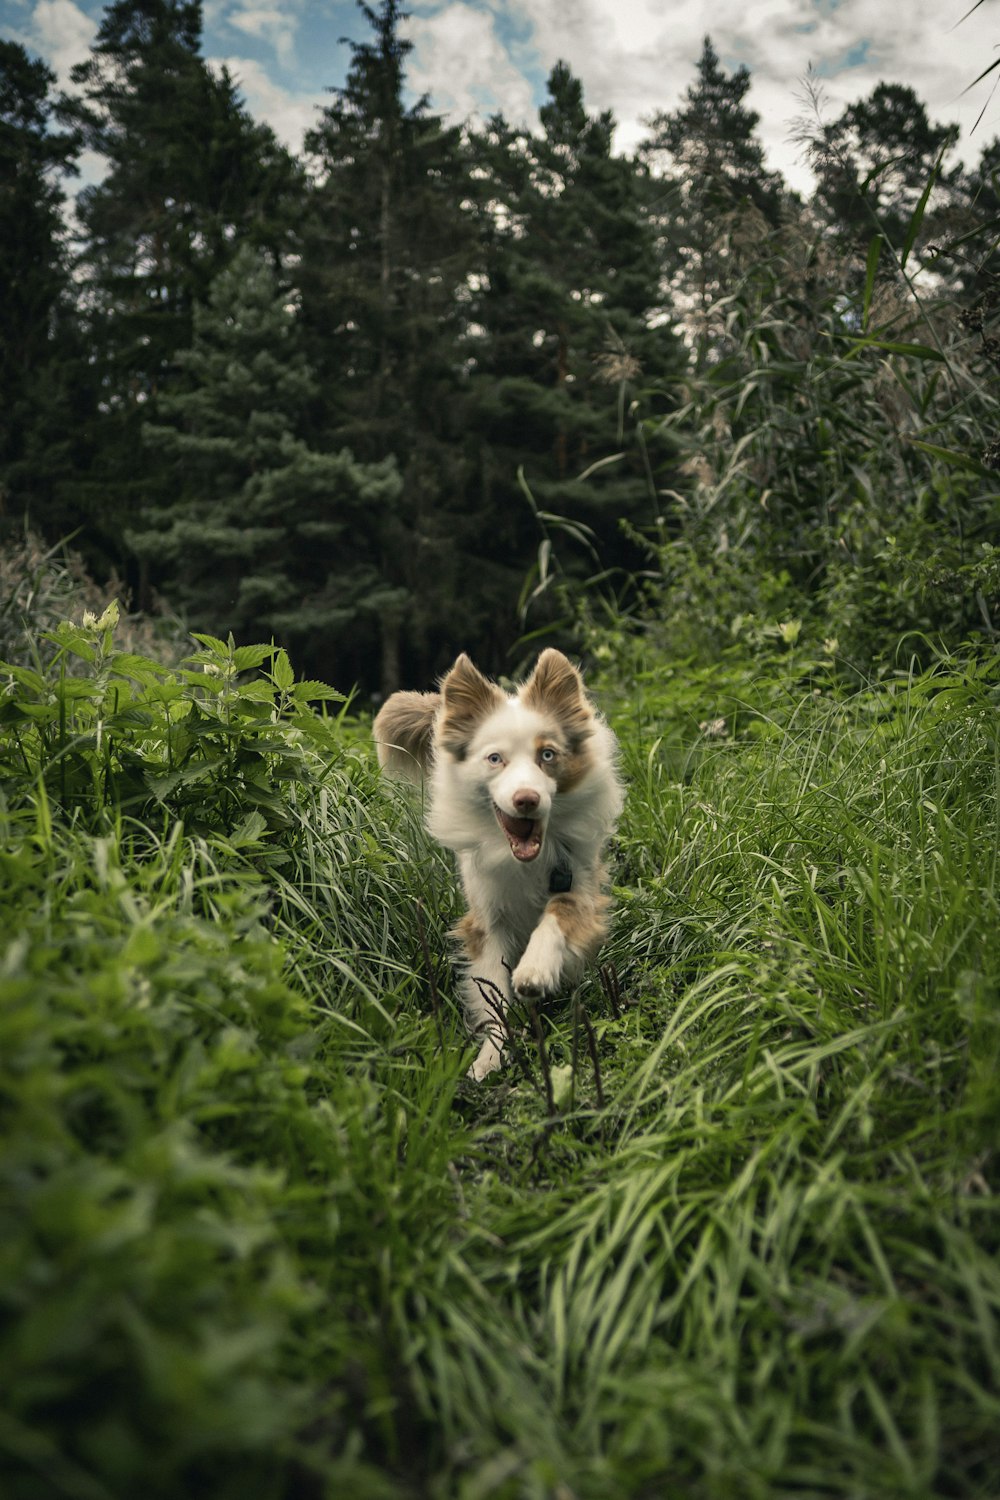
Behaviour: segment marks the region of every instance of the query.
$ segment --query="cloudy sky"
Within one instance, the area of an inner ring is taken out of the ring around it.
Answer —
[[[760,130],[771,162],[800,188],[809,182],[791,134],[794,120],[802,114],[803,81],[810,67],[821,82],[831,115],[882,80],[911,84],[935,121],[961,125],[960,155],[970,163],[1000,130],[1000,91],[992,95],[990,79],[969,90],[976,76],[1000,55],[1000,0],[988,0],[968,16],[974,0],[651,0],[410,0],[406,33],[413,44],[408,73],[413,93],[429,92],[434,108],[460,119],[503,111],[512,122],[534,122],[550,67],[563,58],[583,82],[589,110],[612,109],[618,124],[617,145],[626,150],[641,137],[644,116],[675,107],[691,81],[706,31],[728,69],[746,63],[753,79],[750,101],[761,117]],[[328,88],[342,82],[350,53],[341,37],[365,38],[368,26],[353,0],[205,0],[204,52],[208,59],[229,64],[254,115],[266,119],[290,146],[297,149]],[[54,68],[64,84],[71,66],[86,56],[105,7],[97,0],[0,0],[0,35],[20,41]],[[974,135],[969,134],[985,105],[985,114]]]

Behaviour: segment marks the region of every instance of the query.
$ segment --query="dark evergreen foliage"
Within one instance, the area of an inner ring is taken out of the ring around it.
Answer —
[[[752,78],[744,65],[727,75],[711,42],[706,35],[695,78],[678,109],[654,114],[648,123],[651,134],[643,150],[655,175],[648,195],[661,238],[661,252],[672,287],[695,320],[698,358],[703,361],[718,341],[718,329],[712,326],[712,310],[733,287],[755,255],[755,243],[779,222],[790,195],[779,175],[767,170],[757,128],[759,117],[745,102]]]
[[[957,138],[956,127],[933,124],[913,88],[901,84],[880,82],[868,97],[850,104],[836,120],[824,126],[812,142],[811,157],[817,180],[816,200],[838,240],[847,248],[863,254],[874,233],[881,233],[896,250],[904,245],[911,218],[932,173],[940,171],[944,157]]]
[[[565,554],[593,573],[596,554],[607,569],[636,565],[621,523],[651,524],[659,506],[649,453],[637,437],[637,420],[670,400],[669,389],[683,367],[683,356],[665,318],[654,235],[643,210],[641,174],[632,160],[612,154],[614,120],[610,113],[588,115],[580,82],[562,62],[550,74],[539,134],[511,129],[500,116],[470,142],[478,168],[477,199],[485,261],[471,297],[469,433],[478,465],[474,481],[479,506],[497,513],[514,556],[539,543],[536,523],[518,484],[519,467],[535,501],[547,513],[588,529],[589,543]]]
[[[941,274],[949,274],[961,291],[966,305],[963,315],[971,328],[982,331],[987,339],[994,336],[994,325],[1000,310],[1000,284],[997,273],[996,250],[1000,240],[1000,138],[994,138],[982,148],[978,161],[968,170],[953,171],[950,175],[948,202],[944,211],[935,214],[927,238],[935,240],[930,252],[938,255],[937,268]]]
[[[950,330],[911,308],[896,262],[913,254],[965,305],[950,318],[991,376],[996,358],[996,143],[968,173],[949,165],[950,128],[933,124],[910,87],[885,83],[812,134],[817,196],[804,206],[766,166],[746,67],[727,70],[707,37],[685,98],[651,117],[649,137],[635,156],[615,154],[613,115],[587,111],[581,81],[559,62],[534,129],[493,118],[483,129],[453,127],[407,91],[405,17],[398,0],[358,1],[365,34],[350,43],[350,68],[307,138],[308,174],[246,110],[234,79],[204,62],[198,0],[115,0],[107,8],[90,58],[74,71],[75,96],[52,101],[52,75],[11,42],[0,50],[0,321],[0,480],[6,514],[19,524],[26,511],[51,542],[72,531],[92,567],[122,569],[146,606],[159,594],[195,627],[285,640],[306,669],[375,691],[427,684],[464,647],[494,672],[517,668],[519,636],[559,632],[589,579],[627,599],[647,566],[647,537],[750,556],[805,589],[829,587],[846,531],[831,509],[826,427],[803,425],[803,411],[824,409],[811,362],[817,339],[830,360],[823,374],[842,395],[857,376],[844,351],[858,329],[920,342],[957,390],[957,356],[940,348]],[[969,561],[962,518],[953,537],[929,543],[990,611],[992,555]],[[104,158],[107,173],[79,194],[73,263],[66,252],[64,183],[81,147]],[[955,512],[956,477],[926,485],[917,530]],[[994,462],[996,438],[971,422],[951,466]],[[854,555],[876,558],[889,512],[866,519]],[[976,536],[991,547],[990,497],[976,493]],[[913,423],[926,422],[939,384],[933,377],[917,403]],[[895,535],[910,534],[906,492],[890,516]],[[897,252],[873,259],[876,234]]]
[[[176,379],[178,353],[191,344],[193,308],[244,236],[280,252],[289,242],[290,195],[300,192],[300,171],[277,144],[271,131],[251,120],[228,73],[213,74],[200,55],[201,5],[174,0],[119,0],[108,7],[90,58],[72,71],[78,94],[64,101],[64,115],[75,123],[85,146],[107,160],[107,175],[81,193],[77,204],[83,239],[79,259],[90,347],[99,385],[102,419],[95,464],[81,480],[77,499],[80,515],[119,562],[117,538],[139,509],[163,496],[164,477],[148,458],[140,473],[135,463],[141,425],[155,412],[157,399]]]
[[[246,243],[212,285],[206,303],[195,306],[193,346],[177,355],[185,387],[161,398],[158,410],[171,423],[147,424],[142,431],[147,448],[162,454],[168,465],[172,500],[146,509],[128,539],[137,556],[148,560],[161,588],[190,621],[220,636],[266,633],[289,646],[306,669],[348,680],[362,672],[379,610],[396,603],[380,572],[380,542],[399,500],[400,483],[392,457],[363,465],[347,450],[327,454],[310,447],[300,435],[303,414],[315,398],[317,383],[302,351],[299,320],[291,295],[260,251]]]
[[[378,566],[383,583],[380,658],[364,674],[388,692],[399,686],[401,670],[423,679],[452,659],[459,644],[452,603],[485,540],[482,515],[467,513],[462,482],[460,406],[462,374],[459,344],[463,332],[467,283],[475,252],[468,203],[470,163],[458,128],[447,128],[422,99],[408,107],[404,101],[404,62],[411,45],[398,34],[404,15],[394,0],[383,0],[378,9],[359,5],[373,30],[371,40],[351,43],[352,59],[346,80],[305,142],[319,170],[306,221],[301,279],[310,352],[322,381],[324,429],[366,461],[395,455],[404,487],[390,527],[383,528]],[[484,620],[473,600],[466,629],[479,636]]]
[[[26,509],[60,519],[56,499],[59,480],[86,457],[85,450],[73,446],[74,413],[86,408],[85,381],[80,379],[83,357],[77,340],[65,245],[63,175],[74,172],[79,143],[76,133],[55,128],[54,74],[15,42],[0,41],[0,495],[6,490],[3,509],[15,517]],[[64,378],[70,369],[76,377],[75,387]]]
[[[656,112],[648,123],[652,133],[646,151],[667,153],[673,177],[682,183],[691,208],[684,221],[689,233],[705,230],[704,220],[711,214],[721,215],[745,203],[751,203],[772,223],[777,222],[786,189],[779,175],[766,169],[762,145],[756,132],[760,116],[744,103],[752,82],[748,68],[740,66],[727,76],[709,36],[705,36],[695,78],[679,108],[670,112]]]

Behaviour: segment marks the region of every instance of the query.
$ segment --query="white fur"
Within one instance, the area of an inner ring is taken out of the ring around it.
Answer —
[[[616,742],[608,726],[595,714],[587,741],[588,773],[571,789],[560,793],[553,778],[537,764],[536,745],[555,722],[544,709],[529,708],[515,695],[488,713],[477,725],[461,760],[437,748],[430,772],[429,831],[443,845],[455,851],[467,903],[486,931],[482,951],[476,960],[464,959],[463,999],[471,1030],[485,1038],[470,1073],[479,1080],[501,1064],[506,1009],[512,998],[536,998],[578,981],[588,954],[574,951],[548,906],[552,873],[558,864],[570,864],[574,895],[585,901],[600,900],[603,871],[600,856],[622,808],[623,794],[615,769]],[[541,852],[529,863],[521,862],[514,855],[494,812],[493,803],[514,818],[520,811],[515,798],[526,793],[539,799],[533,814],[544,826]]]
[[[440,693],[393,693],[372,726],[381,764],[391,774],[428,777],[429,787],[427,825],[434,838],[455,852],[469,912],[456,933],[464,940],[463,1000],[471,1029],[483,1039],[471,1075],[480,1079],[501,1064],[508,1006],[514,997],[534,999],[575,983],[607,931],[602,853],[622,807],[623,793],[615,768],[615,737],[586,698],[580,676],[563,654],[551,649],[541,654],[531,677],[510,697],[486,680],[463,654],[442,681]],[[506,831],[498,819],[498,809],[507,819]]]

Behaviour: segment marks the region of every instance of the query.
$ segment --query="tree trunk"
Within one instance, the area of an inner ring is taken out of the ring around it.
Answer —
[[[380,237],[380,320],[378,409],[380,413],[384,410],[384,401],[388,378],[388,330],[390,314],[391,279],[391,162],[387,159],[382,162],[381,179],[379,233]]]

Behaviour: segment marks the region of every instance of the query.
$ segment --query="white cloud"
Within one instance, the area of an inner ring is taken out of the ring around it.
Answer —
[[[73,66],[87,59],[98,28],[96,22],[70,0],[37,0],[22,38],[29,48],[39,53],[56,73],[60,84],[64,88],[69,85],[69,74]]]
[[[712,0],[673,0],[668,9],[660,0],[577,0],[560,6],[548,0],[504,0],[508,15],[530,30],[545,70],[562,57],[583,82],[589,110],[612,109],[619,124],[618,147],[626,150],[643,135],[641,119],[655,110],[674,110],[692,80],[706,30],[727,69],[746,62],[753,80],[747,103],[761,114],[760,133],[771,162],[800,186],[807,178],[791,135],[792,122],[801,112],[800,89],[810,64],[829,73],[823,82],[832,112],[869,93],[880,79],[911,85],[934,119],[970,130],[986,98],[986,85],[963,98],[963,91],[995,55],[998,39],[995,17],[984,7],[962,22],[970,0],[902,0],[892,7],[883,0],[843,0],[835,6],[808,0]],[[1000,103],[994,103],[964,154],[971,160],[1000,128]],[[862,42],[868,43],[863,59],[844,65]]]
[[[514,123],[537,123],[534,85],[562,58],[583,82],[589,111],[612,110],[618,122],[617,147],[627,151],[644,136],[643,119],[658,110],[675,110],[692,81],[706,29],[727,69],[746,62],[753,80],[747,103],[761,115],[760,134],[771,162],[797,186],[808,187],[808,175],[792,137],[793,122],[802,112],[802,82],[811,63],[821,74],[831,116],[870,91],[880,79],[912,85],[934,119],[970,130],[984,102],[987,112],[975,136],[962,142],[958,153],[970,162],[1000,129],[1000,94],[989,104],[989,80],[964,94],[979,72],[998,56],[997,8],[982,6],[962,20],[971,0],[756,0],[549,0],[409,0],[405,34],[415,45],[406,62],[410,89],[430,93],[432,106],[456,121],[501,110]],[[235,54],[228,62],[242,82],[250,111],[268,122],[295,151],[345,61],[333,38],[347,29],[362,42],[371,38],[367,25],[348,0],[259,0],[205,0],[206,39],[215,58],[243,52],[237,35],[264,42],[275,51],[264,63]],[[100,0],[0,0],[0,13],[17,13],[21,23],[7,29],[55,68],[64,87],[73,64],[87,58],[103,6]],[[299,88],[282,88],[273,77],[278,69]]]
[[[293,59],[298,19],[288,8],[265,7],[246,4],[233,10],[226,17],[227,24],[244,34],[266,42],[273,47],[280,61],[287,66]]]
[[[455,0],[428,16],[412,16],[405,33],[415,46],[408,60],[407,83],[416,94],[429,93],[433,109],[460,119],[502,112],[512,121],[528,123],[536,112],[530,83],[514,65],[496,31],[493,16]]]
[[[293,152],[301,152],[304,131],[316,123],[318,99],[312,94],[298,94],[283,88],[272,79],[260,63],[252,59],[231,56],[222,58],[206,58],[207,64],[217,70],[225,66],[235,80],[252,116],[269,124],[279,139]]]

